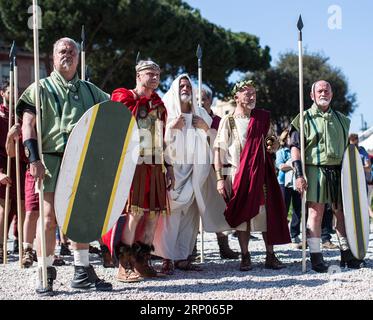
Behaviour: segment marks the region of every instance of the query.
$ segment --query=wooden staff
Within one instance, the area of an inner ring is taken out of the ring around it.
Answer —
[[[300,14],[297,26],[299,33],[298,43],[299,57],[299,94],[300,116],[300,137],[301,151],[300,149],[301,156],[302,168],[305,180],[306,179],[305,170],[305,152],[304,129],[304,107],[303,84],[303,53],[302,36],[303,22]],[[301,216],[302,222],[302,272],[306,272],[306,192],[304,192],[302,196]]]
[[[14,41],[11,47],[9,56],[10,58],[9,87],[9,104],[8,108],[9,112],[8,127],[8,131],[12,128],[13,109],[13,98],[14,90],[13,86],[14,82],[14,63],[13,59]],[[8,183],[6,186],[5,200],[4,217],[4,223],[3,246],[4,255],[3,259],[3,263],[7,265],[7,259],[8,257],[7,252],[8,230],[8,222],[10,207],[10,186]],[[7,159],[7,176],[11,178],[11,159],[8,154]]]
[[[198,43],[196,54],[198,61],[198,106],[202,108],[202,49],[200,45]],[[203,227],[202,220],[200,217],[200,225],[201,243],[201,247],[200,252],[201,250],[201,255],[200,262],[204,264],[204,232]]]
[[[22,260],[23,250],[23,218],[21,194],[20,171],[20,164],[19,145],[19,141],[20,140],[16,139],[15,144],[16,168],[16,177],[17,211],[18,224],[17,226],[18,230],[19,252],[19,259],[20,267],[23,268]],[[13,52],[14,76],[14,109],[15,111],[18,100],[18,74],[17,59],[16,57],[17,51],[15,42],[13,42],[14,49]],[[19,124],[19,119],[14,111],[15,124]]]
[[[85,32],[84,25],[82,25],[81,34],[81,70],[81,80],[86,80],[86,71],[85,54]]]
[[[40,77],[39,70],[39,41],[38,30],[39,26],[38,5],[37,0],[33,0],[33,27],[34,49],[34,61],[35,83],[35,96],[36,118],[37,135],[39,156],[43,163],[42,143],[41,132],[41,122],[40,99],[40,85],[39,81]],[[42,264],[42,284],[44,289],[48,288],[47,287],[47,277],[46,254],[46,241],[45,230],[44,205],[43,179],[39,179],[41,180],[36,181],[39,186],[39,212],[41,244]]]

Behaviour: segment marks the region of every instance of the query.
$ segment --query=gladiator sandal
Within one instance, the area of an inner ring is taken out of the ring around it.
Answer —
[[[252,270],[251,257],[250,253],[248,251],[246,254],[242,254],[240,266],[239,270],[242,271],[248,271]]]
[[[164,276],[164,274],[162,274],[156,271],[151,264],[151,252],[154,251],[154,246],[145,244],[140,242],[136,242],[133,246],[134,251],[136,252],[135,256],[134,267],[135,272],[141,276],[145,278],[151,278],[155,277]]]
[[[116,252],[117,256],[119,259],[119,268],[117,276],[117,280],[121,282],[131,283],[132,282],[138,282],[143,280],[143,278],[134,271],[133,265],[132,261],[134,260],[134,256],[133,251],[131,246],[121,243],[116,247]]]
[[[319,273],[325,273],[328,271],[329,265],[323,260],[323,256],[322,253],[318,252],[320,253],[310,253],[310,254],[312,269],[313,270]]]
[[[364,260],[360,260],[354,257],[350,249],[343,251],[341,249],[341,257],[340,266],[343,268],[347,267],[353,269],[359,269],[365,265],[365,264]]]
[[[218,242],[220,255],[221,259],[238,259],[239,257],[239,253],[234,251],[229,247],[228,236],[218,236],[217,239]]]

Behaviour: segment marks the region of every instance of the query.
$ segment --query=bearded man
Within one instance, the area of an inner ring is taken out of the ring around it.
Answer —
[[[98,103],[108,100],[109,96],[90,82],[80,80],[77,71],[79,59],[79,48],[76,42],[69,38],[61,38],[53,46],[53,60],[54,70],[49,77],[40,80],[40,102],[42,115],[41,119],[42,137],[43,163],[39,154],[36,130],[35,83],[29,86],[21,96],[16,107],[17,114],[22,120],[22,128],[23,144],[25,148],[25,153],[28,158],[30,174],[37,180],[43,179],[44,185],[44,207],[45,223],[44,230],[37,229],[37,250],[39,269],[39,287],[35,290],[40,295],[54,295],[53,282],[56,278],[56,269],[52,266],[56,241],[56,217],[54,207],[54,194],[61,164],[67,141],[70,133],[78,121],[89,108]],[[77,243],[73,242],[72,246],[74,250],[74,278],[71,283],[72,288],[87,290],[92,289],[99,291],[107,291],[112,290],[112,285],[98,278],[92,266],[89,262],[89,244]],[[46,242],[47,288],[41,286],[42,276],[41,267],[42,263],[41,252],[41,232],[45,233]]]
[[[205,231],[213,232],[227,230],[227,225],[223,217],[224,203],[218,196],[216,190],[209,188],[209,178],[212,172],[210,148],[208,136],[212,120],[204,108],[198,107],[196,101],[196,96],[192,81],[187,74],[182,74],[174,80],[169,90],[163,98],[168,114],[168,119],[166,129],[166,153],[168,161],[173,164],[175,176],[175,188],[169,192],[171,215],[160,217],[155,238],[156,254],[164,258],[162,268],[165,273],[172,273],[174,266],[179,269],[187,271],[198,271],[202,269],[198,266],[192,263],[191,256],[197,237],[201,217]]]
[[[270,112],[256,108],[256,91],[254,83],[250,80],[237,83],[231,93],[237,105],[233,113],[222,118],[214,145],[215,149],[215,166],[217,181],[217,190],[227,203],[225,214],[226,219],[230,226],[237,230],[241,253],[240,271],[248,271],[252,269],[251,258],[248,248],[250,236],[250,231],[261,231],[266,247],[266,255],[265,268],[280,269],[284,267],[274,254],[273,245],[278,244],[284,244],[290,242],[289,231],[287,225],[287,213],[275,172],[274,164],[271,157],[278,147],[277,139],[270,127]]]
[[[329,265],[324,261],[320,246],[321,227],[325,204],[330,203],[336,217],[336,228],[341,250],[341,267],[347,266],[351,268],[360,268],[364,262],[353,257],[347,241],[341,194],[341,165],[345,149],[348,144],[348,136],[350,120],[341,113],[332,109],[331,104],[333,93],[330,83],[320,79],[312,85],[310,96],[314,104],[304,112],[305,158],[305,176],[303,172],[300,152],[299,115],[292,121],[291,140],[291,153],[295,174],[297,190],[302,194],[306,191],[308,212],[307,229],[307,242],[310,252],[312,268],[315,272],[323,273],[327,272]]]

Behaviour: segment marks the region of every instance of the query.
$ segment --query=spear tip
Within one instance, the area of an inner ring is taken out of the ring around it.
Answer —
[[[15,41],[13,41],[11,47],[9,55],[9,56],[12,60],[16,55],[17,48],[16,45]]]
[[[81,30],[81,36],[83,42],[85,39],[85,28],[83,24]]]
[[[303,31],[302,30],[304,26],[301,15],[300,14],[297,25],[299,31]]]
[[[140,60],[140,51],[138,51],[136,57],[136,62],[135,60],[136,66]]]
[[[201,59],[202,57],[202,49],[199,43],[198,45],[196,54],[198,59]]]

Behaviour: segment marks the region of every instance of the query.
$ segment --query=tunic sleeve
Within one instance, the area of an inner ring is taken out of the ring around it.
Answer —
[[[226,116],[221,119],[216,137],[214,143],[214,149],[220,149],[226,151],[227,151],[231,143],[231,134],[229,124],[229,118],[230,117]]]
[[[24,91],[19,100],[16,106],[16,113],[19,118],[22,118],[23,114],[25,110],[29,110],[34,113],[36,114],[35,103],[35,84],[33,83]]]

